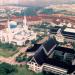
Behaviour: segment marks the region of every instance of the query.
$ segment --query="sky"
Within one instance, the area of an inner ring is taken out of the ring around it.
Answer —
[[[0,0],[0,3],[1,5],[6,4],[16,4],[25,5],[38,6],[43,6],[53,4],[62,4],[67,3],[67,4],[71,3],[75,3],[75,0]]]

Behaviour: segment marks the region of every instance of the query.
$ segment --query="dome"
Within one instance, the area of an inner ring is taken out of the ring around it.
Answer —
[[[10,28],[16,28],[17,26],[17,22],[13,21],[11,21],[9,22]]]

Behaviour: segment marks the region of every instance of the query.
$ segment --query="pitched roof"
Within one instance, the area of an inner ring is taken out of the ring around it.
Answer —
[[[54,46],[57,45],[57,43],[56,40],[51,38],[47,41],[43,45],[47,53],[53,48],[54,49],[55,48]],[[53,47],[54,47],[54,48]]]
[[[47,59],[47,55],[45,53],[43,49],[42,50],[34,55],[34,57],[36,61],[39,65],[42,65],[45,61]]]
[[[49,40],[44,43],[43,42],[43,46],[42,44],[36,52],[34,56],[35,59],[39,65],[42,65],[45,61],[47,57],[48,59],[48,53],[55,48],[56,43],[57,44],[55,40],[51,38]]]

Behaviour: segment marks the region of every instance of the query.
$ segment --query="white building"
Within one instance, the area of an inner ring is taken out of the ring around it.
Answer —
[[[73,28],[65,28],[63,32],[62,33],[62,34],[68,43],[69,42],[75,42],[75,29]]]
[[[64,41],[64,37],[61,32],[61,27],[59,30],[58,28],[57,34],[55,36],[56,40],[59,42],[63,43]]]
[[[7,43],[12,43],[20,46],[25,45],[25,44],[27,40],[32,41],[30,40],[36,39],[36,33],[35,33],[31,30],[29,30],[27,25],[26,24],[26,17],[24,17],[23,23],[23,27],[22,25],[20,26],[18,26],[17,22],[13,21],[9,21],[8,19],[8,27],[6,29],[0,30],[0,41],[4,43],[9,42]]]

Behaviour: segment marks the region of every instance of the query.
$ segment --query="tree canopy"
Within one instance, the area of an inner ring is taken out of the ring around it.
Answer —
[[[7,75],[11,73],[18,71],[17,70],[15,67],[15,66],[5,63],[1,63],[0,66],[0,75]]]

